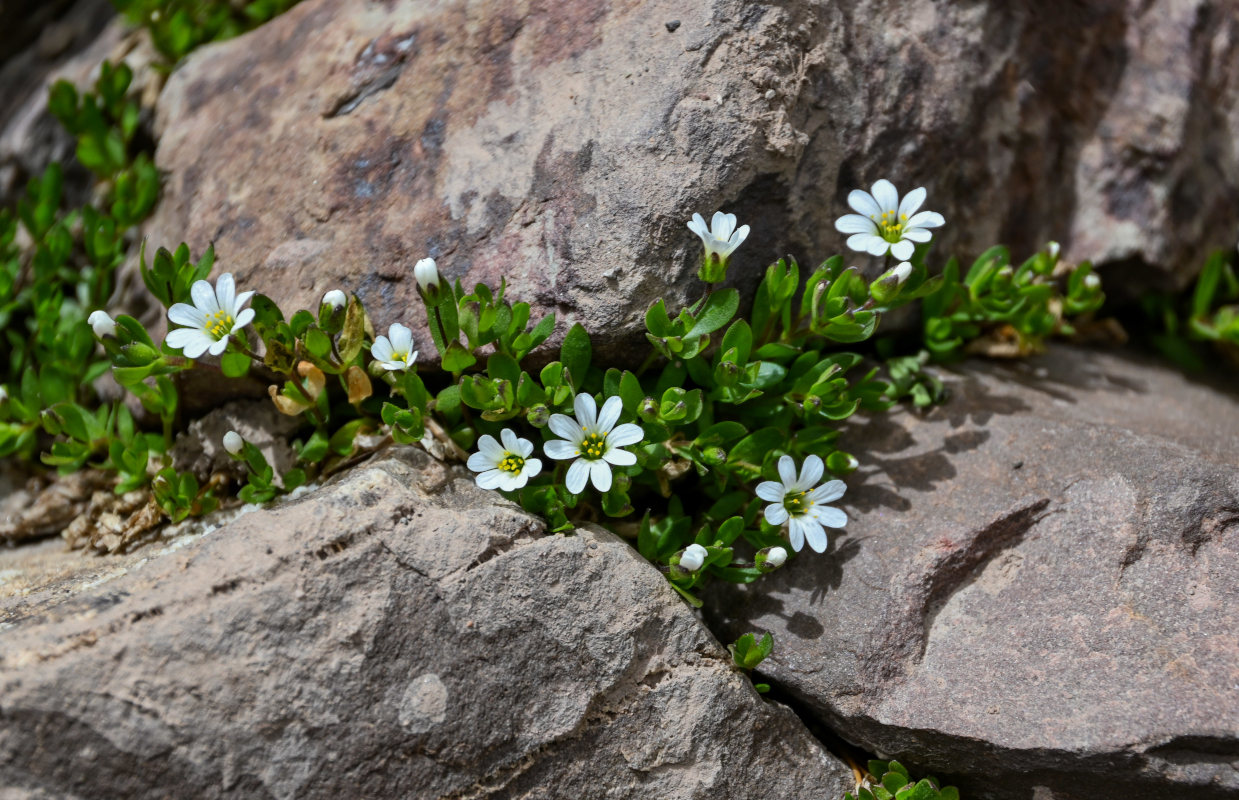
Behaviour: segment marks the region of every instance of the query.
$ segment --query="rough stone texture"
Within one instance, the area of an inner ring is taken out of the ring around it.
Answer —
[[[659,295],[675,306],[698,291],[694,275],[699,246],[684,224],[693,211],[733,210],[755,230],[733,263],[733,279],[751,286],[769,261],[790,250],[812,263],[844,246],[833,226],[848,190],[888,175],[906,190],[923,183],[947,221],[937,252],[968,255],[1003,240],[1023,254],[1053,238],[1065,242],[1067,256],[1122,264],[1122,288],[1185,283],[1207,249],[1234,245],[1232,210],[1239,202],[1239,46],[1239,3],[1234,0],[1146,0],[975,2],[844,0],[713,0],[688,7],[673,0],[486,1],[310,0],[247,36],[199,50],[173,75],[160,99],[158,165],[169,173],[166,196],[148,230],[155,244],[216,245],[222,267],[293,306],[314,308],[324,291],[341,286],[358,291],[380,325],[421,315],[410,273],[415,259],[431,254],[452,279],[508,281],[512,295],[584,322],[606,347],[639,338],[641,315]]]
[[[29,797],[486,797],[695,798],[764,795],[818,800],[838,796],[850,783],[850,771],[826,753],[789,710],[760,698],[685,604],[626,543],[589,528],[572,537],[542,536],[541,523],[415,450],[401,448],[327,488],[276,508],[250,513],[203,537],[182,539],[146,559],[127,556],[113,572],[78,577],[58,571],[42,547],[35,554],[52,581],[0,595],[0,795]]]
[[[951,402],[922,416],[905,412],[875,418],[843,434],[862,462],[843,503],[853,520],[822,557],[810,553],[752,591],[718,591],[706,609],[724,609],[711,622],[721,637],[752,629],[773,631],[777,646],[762,670],[846,738],[931,770],[969,776],[959,782],[967,798],[1066,800],[1103,797],[1222,798],[1239,792],[1239,536],[1239,404],[1235,395],[1190,382],[1171,370],[1107,355],[1064,349],[1017,366],[967,365],[953,378]]]

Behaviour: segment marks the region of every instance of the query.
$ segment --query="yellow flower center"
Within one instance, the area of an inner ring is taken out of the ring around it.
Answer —
[[[588,459],[595,460],[602,458],[605,451],[605,443],[606,439],[604,435],[597,433],[590,433],[584,437],[579,446],[578,454]]]
[[[205,331],[218,341],[231,332],[234,322],[233,318],[227,311],[221,310],[212,315],[208,316]]]
[[[509,452],[505,452],[504,457],[497,463],[497,468],[502,471],[516,475],[520,474],[525,464],[525,459],[517,454]]]
[[[894,243],[901,241],[908,218],[907,214],[900,215],[895,211],[888,210],[883,212],[880,218],[876,216],[871,216],[872,220],[877,224],[880,234],[886,241]]]
[[[398,362],[407,363],[408,351],[402,351],[400,352],[394,352],[392,356],[392,361]]]
[[[785,495],[783,502],[786,510],[793,516],[800,516],[806,514],[809,508],[813,506],[814,502],[807,497],[807,492],[802,492],[789,493]]]

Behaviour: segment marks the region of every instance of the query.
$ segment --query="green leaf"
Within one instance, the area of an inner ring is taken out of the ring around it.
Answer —
[[[226,352],[221,358],[221,371],[226,377],[235,378],[243,377],[248,374],[251,365],[251,361],[250,357],[242,353],[234,352]]]
[[[476,357],[457,341],[451,341],[442,359],[442,365],[445,370],[454,373],[459,373],[476,364]]]
[[[685,334],[685,338],[695,336],[702,336],[713,332],[723,327],[733,318],[739,305],[739,292],[735,289],[730,288],[710,293],[702,310],[697,316],[691,329]]]
[[[576,323],[569,330],[561,347],[561,356],[560,360],[564,367],[575,391],[579,392],[583,390],[584,381],[589,369],[592,353],[592,348],[589,336],[581,324]]]

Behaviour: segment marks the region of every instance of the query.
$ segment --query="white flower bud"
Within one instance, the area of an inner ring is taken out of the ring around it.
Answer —
[[[1052,260],[1056,260],[1058,258],[1060,251],[1060,246],[1058,242],[1050,241],[1047,245],[1047,250],[1048,254]]]
[[[437,288],[440,283],[440,277],[435,260],[431,258],[425,258],[418,261],[414,268],[414,277],[418,285],[424,290],[428,290],[432,287]]]
[[[698,544],[690,544],[683,552],[680,559],[679,566],[683,569],[689,572],[695,572],[701,568],[708,554],[707,550],[702,546]]]
[[[912,265],[908,262],[902,262],[893,269],[889,274],[895,279],[899,285],[903,284],[911,274],[912,270]]]
[[[101,339],[108,336],[115,336],[117,327],[115,322],[104,310],[96,310],[89,315],[88,322],[92,328],[95,335]]]
[[[228,431],[223,438],[223,445],[226,451],[232,455],[238,455],[243,448],[244,442],[241,436],[236,431]]]
[[[335,289],[327,292],[322,299],[322,303],[331,306],[333,310],[338,310],[346,305],[348,299],[342,290]]]
[[[1083,285],[1090,289],[1098,289],[1101,285],[1100,277],[1093,273],[1090,273],[1083,278]]]
[[[0,384],[0,403],[4,403],[9,399],[9,395],[7,389],[4,385]]]
[[[769,548],[767,553],[765,562],[768,566],[776,568],[782,566],[786,561],[788,554],[785,548],[778,546]]]

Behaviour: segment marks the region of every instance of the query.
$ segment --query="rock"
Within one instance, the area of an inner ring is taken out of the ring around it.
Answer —
[[[244,515],[207,535],[177,539],[160,552],[120,557],[111,573],[96,574],[98,560],[83,563],[87,581],[63,573],[41,548],[36,555],[51,581],[10,594],[0,582],[0,785],[11,791],[67,796],[161,797],[171,795],[270,797],[740,797],[756,791],[780,798],[834,798],[851,785],[850,770],[826,753],[788,709],[760,698],[666,581],[621,540],[592,527],[570,537],[544,536],[542,523],[412,448],[396,448],[390,455],[298,500]]]
[[[844,247],[833,227],[849,190],[891,176],[900,187],[928,186],[930,207],[947,215],[935,253],[968,256],[1002,240],[1025,255],[1052,238],[1063,241],[1065,257],[1114,264],[1123,290],[1187,282],[1210,248],[1234,246],[1230,210],[1239,204],[1239,162],[1231,154],[1239,129],[1239,1],[1167,0],[1056,5],[1051,13],[1020,3],[959,4],[712,0],[692,10],[674,1],[541,3],[308,0],[253,33],[196,51],[171,78],[159,101],[157,164],[168,173],[165,197],[148,228],[153,245],[217,246],[221,268],[291,308],[315,308],[324,291],[340,287],[359,292],[380,328],[401,319],[422,333],[411,265],[428,254],[465,285],[507,277],[510,295],[585,324],[603,350],[618,356],[641,337],[643,312],[661,295],[674,307],[697,297],[699,244],[684,224],[693,212],[734,211],[755,229],[733,262],[733,281],[751,288],[771,259],[790,251],[812,264]]]
[[[951,379],[952,400],[922,416],[902,410],[845,430],[842,443],[862,461],[842,503],[852,520],[822,557],[808,552],[752,591],[719,588],[706,604],[719,637],[750,630],[772,630],[777,646],[762,671],[846,739],[938,774],[954,774],[965,798],[1233,798],[1239,787],[1239,579],[1233,566],[1239,553],[1239,403],[1233,393],[1197,384],[1163,367],[1061,347],[1040,358],[1014,365],[967,363]]]
[[[230,456],[223,447],[223,436],[230,431],[236,431],[242,438],[258,447],[277,475],[281,476],[296,465],[296,456],[288,441],[305,423],[304,419],[280,414],[269,400],[243,400],[228,403],[207,413],[189,424],[186,431],[178,436],[170,454],[177,472],[192,471],[201,484],[220,471],[239,480],[245,477],[247,468]]]
[[[51,473],[44,475],[32,473],[22,481],[18,477],[23,470],[16,465],[7,465],[5,471],[8,488],[0,502],[0,543],[10,543],[57,534],[88,508],[95,492],[110,490],[115,483],[115,476],[95,469],[86,469],[62,476]]]

